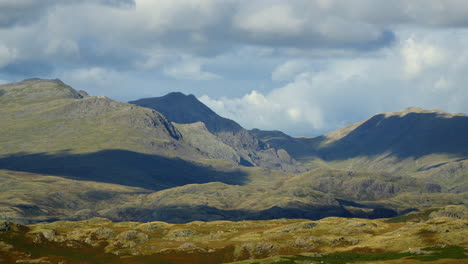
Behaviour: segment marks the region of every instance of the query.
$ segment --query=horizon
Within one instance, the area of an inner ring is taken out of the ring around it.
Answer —
[[[442,112],[454,115],[466,115],[468,114],[463,112],[453,113],[440,108],[428,109],[416,106],[408,106],[403,109],[398,109],[394,111],[374,113],[367,117],[361,120],[352,123],[346,124],[333,130],[325,131],[320,134],[310,135],[296,135],[283,131],[279,129],[263,129],[256,127],[245,127],[236,120],[222,115],[217,112],[204,102],[198,97],[193,94],[189,93],[185,93],[182,91],[171,91],[164,94],[151,96],[142,98],[136,98],[135,100],[142,99],[153,98],[157,98],[165,96],[172,93],[177,93],[181,94],[185,96],[193,96],[201,103],[207,106],[217,114],[222,117],[232,120],[238,123],[243,127],[249,130],[259,129],[265,131],[276,131],[284,133],[289,136],[296,138],[312,138],[322,136],[332,132],[366,120],[374,116],[382,114],[388,114],[399,113],[407,111],[413,112],[416,111]],[[25,79],[12,82],[13,83],[17,83],[25,81],[33,80],[52,81],[58,81],[63,83],[66,85],[70,85],[58,78],[45,79],[41,78],[33,77]],[[111,97],[106,95],[95,95],[91,94],[86,90],[80,90],[89,94],[89,96],[104,96],[116,101],[127,103],[134,100],[123,101]],[[78,91],[81,89],[76,89],[72,85],[70,87]],[[8,83],[0,83],[0,86],[4,84],[10,84]]]
[[[389,112],[381,112],[375,113],[359,121],[353,123],[347,124],[334,130],[326,131],[322,134],[310,135],[294,135],[278,129],[272,129],[268,130],[255,127],[243,127],[249,130],[253,130],[258,129],[264,131],[276,131],[284,133],[289,136],[296,138],[312,138],[322,136],[332,132],[366,120],[374,116],[382,114],[392,114],[406,112],[406,111],[413,112],[421,111],[430,112],[440,112],[447,113],[453,115],[468,115],[462,112],[456,113],[449,112],[443,109],[437,108],[431,109],[427,109],[415,106],[408,106],[403,109],[393,111]],[[160,95],[156,95],[143,98],[138,98],[134,100],[153,98],[160,98],[173,93],[180,94],[184,96],[193,96],[201,103],[206,105],[206,104],[193,94],[189,93],[185,93],[181,91],[172,91],[165,94]],[[62,83],[68,85],[67,83],[58,78],[46,79],[33,77],[13,82],[11,83],[18,83],[26,81],[32,81],[36,80],[41,81],[57,81]],[[116,101],[127,103],[130,103],[130,101],[122,101],[110,97],[105,95],[94,95],[85,90],[80,90],[86,92],[90,96],[104,96]],[[229,119],[234,121],[238,123],[238,121],[234,119],[224,116],[218,113],[207,105],[208,107],[221,117]],[[9,83],[0,83],[0,87],[5,84],[11,84]],[[75,87],[69,86],[77,91],[80,91],[74,88]]]
[[[172,91],[178,91],[195,96],[219,115],[234,120],[247,129],[278,130],[293,136],[318,136],[363,120],[377,113],[401,111],[408,107],[419,107],[425,109],[440,109],[452,113],[468,113],[468,78],[466,74],[468,67],[468,3],[464,1],[394,1],[390,4],[386,1],[254,1],[172,1],[122,0],[116,1],[86,0],[73,3],[63,1],[0,3],[0,84],[33,77],[58,78],[75,89],[125,102],[147,97],[162,96]]]

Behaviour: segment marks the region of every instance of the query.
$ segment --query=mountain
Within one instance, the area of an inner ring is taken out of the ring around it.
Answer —
[[[410,211],[451,204],[466,204],[468,160],[461,160],[463,154],[425,154],[416,160],[409,158],[398,160],[396,154],[379,153],[377,157],[352,157],[334,160],[332,154],[337,156],[355,152],[347,147],[374,146],[365,144],[366,132],[386,138],[385,129],[377,131],[369,124],[366,131],[359,128],[364,122],[318,138],[294,138],[280,132],[247,131],[232,121],[221,118],[193,97],[177,94],[177,100],[163,100],[168,106],[180,105],[180,100],[194,107],[195,111],[173,109],[168,115],[209,117],[203,120],[191,119],[173,121],[154,109],[116,101],[105,97],[90,96],[81,91],[77,91],[58,80],[31,79],[0,86],[0,198],[0,218],[26,223],[57,220],[82,220],[97,216],[119,221],[165,221],[175,223],[184,223],[199,220],[245,220],[291,218],[318,219],[329,216],[376,218],[396,216]],[[361,130],[352,140],[358,140],[359,144],[349,143],[337,153],[327,152],[327,148],[355,133]],[[310,169],[306,172],[290,173],[302,169],[283,149],[288,149]],[[244,158],[249,158],[254,167],[239,166]],[[270,148],[278,142],[285,143],[282,147]],[[351,162],[361,162],[359,167],[350,167]],[[463,129],[461,125],[447,124],[452,127]],[[454,115],[450,118],[460,118],[464,115]],[[420,167],[410,167],[417,161]]]
[[[306,163],[316,159],[320,159],[328,163],[356,169],[368,170],[409,171],[413,172],[443,165],[448,162],[457,162],[468,158],[468,116],[461,114],[452,114],[438,110],[425,110],[418,108],[408,108],[401,112],[385,113],[376,115],[366,120],[315,138],[295,138],[275,132],[254,130],[250,131],[273,147],[286,149],[295,158]]]
[[[136,105],[153,109],[163,114],[172,122],[180,124],[190,124],[200,122],[204,124],[204,127],[198,126],[192,126],[190,131],[195,133],[187,133],[184,135],[188,138],[195,134],[206,133],[202,130],[206,130],[215,135],[219,142],[213,141],[203,143],[195,146],[214,158],[225,157],[229,157],[228,160],[236,160],[240,165],[251,166],[256,166],[274,169],[280,169],[288,171],[302,171],[301,166],[294,161],[285,150],[272,148],[260,140],[253,134],[248,131],[235,122],[229,119],[221,117],[201,102],[193,95],[185,95],[179,92],[174,92],[161,97],[147,98],[129,102]],[[202,146],[220,145],[221,143],[230,147],[231,150],[222,153],[205,148]],[[237,153],[236,157],[232,156],[232,149]],[[193,138],[192,142],[198,141]],[[197,131],[193,130],[198,127]]]
[[[326,160],[350,159],[359,156],[373,156],[388,153],[402,159],[410,157],[418,158],[435,153],[440,153],[452,155],[459,157],[468,157],[468,116],[461,114],[452,114],[439,110],[425,110],[418,108],[408,108],[401,112],[378,114],[363,122],[325,135],[319,146],[319,155]]]
[[[59,80],[48,80],[33,79],[0,86],[2,93],[0,97],[0,168],[5,169],[59,176],[82,180],[108,182],[156,190],[192,183],[201,183],[215,181],[234,183],[242,182],[242,174],[234,171],[225,173],[199,162],[206,159],[206,155],[194,148],[184,140],[180,132],[160,113],[154,110],[112,100],[105,97],[88,96],[76,91]]]

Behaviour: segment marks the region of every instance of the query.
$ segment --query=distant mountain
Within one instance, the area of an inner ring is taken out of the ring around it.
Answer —
[[[147,98],[129,102],[136,105],[153,109],[163,114],[172,122],[180,124],[190,124],[198,122],[203,123],[207,130],[222,142],[217,142],[213,141],[207,142],[205,136],[203,144],[197,144],[197,147],[212,157],[228,156],[232,157],[231,153],[216,151],[205,146],[225,144],[237,153],[237,162],[242,165],[249,166],[254,166],[291,171],[301,171],[301,166],[294,161],[285,150],[272,148],[260,140],[253,134],[248,131],[232,120],[221,117],[201,102],[194,95],[185,95],[179,92],[173,92],[161,97]],[[199,129],[196,133],[186,133],[185,137],[189,138],[193,135],[203,133],[203,126],[192,126],[190,131],[195,132],[194,127]],[[191,142],[199,142],[199,138]]]
[[[425,110],[418,108],[408,108],[401,112],[385,113],[376,115],[366,120],[315,138],[294,138],[283,133],[255,130],[250,131],[258,137],[272,146],[278,148],[283,148],[295,158],[305,163],[320,160],[342,168],[349,168],[355,170],[383,170],[393,172],[415,172],[437,167],[450,162],[457,162],[468,159],[468,117],[464,114],[452,114],[439,110]]]
[[[401,112],[379,114],[357,125],[335,131],[324,136],[323,140],[319,146],[319,152],[322,157],[327,160],[332,160],[348,158],[352,158],[358,156],[372,156],[384,153],[389,153],[400,158],[406,158],[410,157],[419,158],[423,156],[438,153],[443,153],[463,157],[468,157],[468,116],[461,114],[452,114],[438,110],[425,110],[418,108],[409,108]]]

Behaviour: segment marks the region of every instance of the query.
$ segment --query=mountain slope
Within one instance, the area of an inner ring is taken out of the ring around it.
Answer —
[[[189,124],[199,122],[204,123],[207,130],[218,138],[221,142],[235,150],[238,156],[237,162],[242,165],[249,166],[256,166],[275,169],[280,169],[288,171],[301,171],[300,165],[296,164],[286,151],[273,149],[263,142],[251,133],[232,120],[224,118],[218,115],[192,95],[187,95],[177,92],[160,97],[146,98],[130,102],[128,103],[150,108],[162,113],[172,122],[183,124]],[[210,157],[219,157],[218,153],[212,152],[205,149]],[[230,153],[225,153],[221,156],[231,156]],[[220,144],[215,142],[212,144]]]
[[[417,108],[409,108],[401,112],[378,114],[366,120],[316,138],[293,138],[286,135],[264,131],[255,130],[251,131],[272,146],[284,148],[295,158],[304,162],[309,162],[315,159],[321,159],[329,164],[344,168],[350,168],[364,170],[379,170],[415,172],[442,165],[448,162],[457,162],[468,158],[468,116],[461,114],[452,114],[437,110],[425,110]]]
[[[32,79],[13,84],[1,85],[2,96],[0,96],[0,169],[5,169],[66,177],[75,179],[122,184],[156,190],[193,183],[201,183],[219,181],[234,184],[242,184],[245,180],[245,174],[232,170],[219,170],[199,162],[208,157],[183,140],[181,133],[161,114],[154,110],[112,100],[105,97],[84,96],[57,80],[44,80]]]
[[[468,116],[461,114],[452,114],[437,110],[430,111],[417,108],[409,108],[404,111],[393,113],[385,113],[373,116],[353,129],[342,129],[325,135],[325,139],[319,147],[319,152],[322,157],[327,160],[333,160],[350,158],[363,155],[372,156],[387,152],[402,159],[410,157],[419,158],[423,156],[438,153],[444,153],[462,157],[468,157]]]

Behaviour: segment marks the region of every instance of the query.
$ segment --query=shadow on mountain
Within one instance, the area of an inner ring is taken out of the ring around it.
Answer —
[[[317,150],[321,158],[328,161],[337,160],[343,160],[360,156],[376,156],[388,152],[397,157],[402,159],[412,157],[417,158],[425,155],[439,153],[453,154],[459,156],[468,156],[468,138],[466,134],[468,130],[468,116],[454,116],[450,118],[443,117],[436,113],[410,113],[403,116],[393,116],[387,117],[383,114],[377,115],[365,122],[343,138],[325,147]],[[318,142],[326,140],[324,136],[313,139]]]
[[[165,157],[122,150],[105,150],[94,153],[78,154],[71,154],[67,151],[57,154],[40,153],[34,154],[28,154],[22,153],[6,156],[0,158],[0,169],[4,169],[18,171],[59,176],[72,179],[110,183],[144,188],[154,190],[159,190],[195,183],[206,183],[216,181],[234,185],[243,185],[246,181],[246,173],[239,170],[231,171],[219,171],[211,167],[197,164],[177,158],[173,159]]]
[[[0,90],[0,96],[3,96],[5,93],[3,90]]]
[[[161,113],[171,121],[181,124],[189,124],[197,122],[203,122],[207,128],[211,133],[226,132],[236,133],[244,129],[234,121],[220,116],[217,114],[207,106],[201,102],[193,95],[188,95],[178,92],[173,92],[161,97],[145,98],[128,102],[131,104],[139,105],[140,106],[153,109]]]
[[[348,211],[341,206],[317,206],[306,208],[286,208],[275,206],[268,209],[259,211],[245,210],[225,210],[203,205],[191,206],[179,205],[181,206],[169,206],[154,208],[139,208],[133,207],[119,208],[108,211],[104,217],[108,218],[114,221],[133,221],[142,222],[161,221],[178,224],[196,221],[219,221],[266,220],[286,218],[289,219],[301,219],[318,220],[327,217],[345,217],[368,218],[374,219],[379,218],[393,217],[399,215],[395,211],[383,208],[377,208],[365,215]]]

